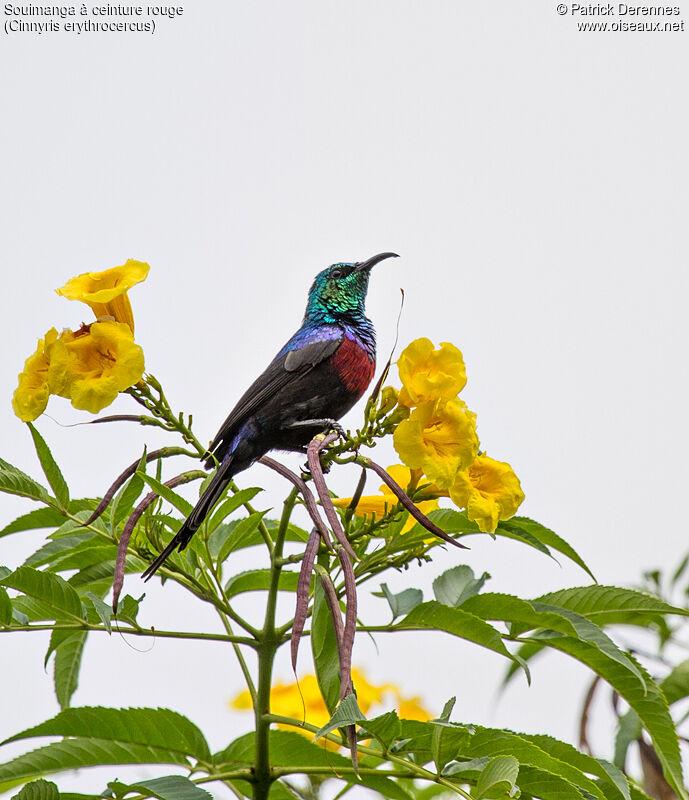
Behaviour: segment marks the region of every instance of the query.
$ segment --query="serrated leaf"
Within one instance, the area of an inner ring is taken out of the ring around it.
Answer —
[[[330,770],[351,765],[351,761],[338,753],[328,750],[310,741],[302,735],[293,731],[271,730],[269,737],[271,765],[277,768],[299,766],[322,767]],[[213,756],[213,765],[217,771],[254,765],[255,753],[255,734],[251,732],[236,739],[226,748]]]
[[[381,583],[381,593],[372,593],[376,596],[384,596],[390,607],[393,621],[399,617],[407,614],[414,608],[423,602],[423,593],[420,589],[410,588],[406,589],[399,593],[393,594],[389,589],[386,583]]]
[[[82,546],[91,546],[87,543],[96,544],[102,541],[98,535],[91,531],[84,531],[60,537],[56,539],[50,539],[36,551],[25,559],[24,566],[37,567],[58,560],[65,555]]]
[[[433,590],[436,600],[444,605],[459,607],[468,598],[479,593],[484,584],[491,576],[485,571],[480,578],[476,578],[471,567],[464,565],[459,565],[444,572],[433,581]]]
[[[586,800],[581,791],[564,779],[551,773],[526,765],[521,765],[518,778],[518,785],[522,792],[534,797],[542,798],[542,800]]]
[[[0,587],[0,624],[6,625],[10,625],[12,620],[12,614],[13,610],[11,601],[7,592],[4,588]]]
[[[40,507],[19,517],[4,527],[0,532],[0,538],[18,532],[60,526],[64,521],[64,514],[59,510],[51,506]]]
[[[78,707],[64,710],[51,719],[23,731],[7,739],[4,743],[39,736],[65,736],[86,738],[90,737],[127,744],[145,745],[152,748],[190,756],[203,761],[210,760],[210,752],[205,738],[198,727],[183,715],[168,709],[158,708],[134,708],[120,709],[101,707]],[[179,759],[173,763],[183,763]]]
[[[112,610],[111,606],[105,603],[102,598],[91,592],[87,592],[85,596],[91,603],[96,613],[103,623],[108,633],[111,634],[111,624]]]
[[[60,795],[56,784],[40,779],[25,785],[19,793],[13,796],[12,800],[60,800]]]
[[[53,611],[56,619],[83,620],[83,611],[81,601],[75,590],[59,576],[31,568],[23,565],[0,582],[4,586],[18,590],[28,596],[48,605]]]
[[[550,593],[536,599],[539,601],[575,611],[600,625],[613,624],[631,624],[644,626],[666,614],[689,615],[689,611],[673,606],[650,594],[635,590],[611,586],[592,586],[571,588]]]
[[[401,731],[401,724],[399,719],[397,713],[393,710],[370,720],[361,720],[360,725],[363,729],[374,736],[380,743],[384,749],[387,749],[395,739],[399,738]]]
[[[78,678],[84,646],[87,638],[87,632],[76,631],[68,637],[56,648],[54,666],[54,685],[56,697],[61,708],[66,709],[70,704],[71,698],[78,687]]]
[[[669,706],[689,695],[689,658],[675,666],[667,676],[660,682],[660,686],[666,698]]]
[[[144,793],[147,797],[152,796],[160,800],[212,800],[212,795],[183,776],[173,775],[141,781],[133,784],[123,784],[115,780],[107,785],[118,793],[135,791]]]
[[[268,512],[255,512],[249,516],[231,523],[227,527],[227,533],[219,547],[217,559],[218,563],[223,563],[231,553],[246,546],[245,542],[251,540],[264,516]],[[223,524],[216,532],[218,534],[226,528]]]
[[[498,631],[482,619],[461,609],[451,608],[434,601],[429,601],[416,607],[402,620],[394,626],[394,630],[440,630],[473,642],[513,660],[513,656],[506,647]]]
[[[583,569],[595,582],[595,577],[587,565],[575,550],[563,539],[553,531],[537,522],[526,517],[515,516],[506,521],[500,521],[495,534],[499,535],[502,531],[514,533],[518,535],[526,533],[535,538],[542,544],[564,555]]]
[[[118,526],[121,522],[129,517],[137,500],[141,494],[145,484],[139,473],[145,470],[145,465],[146,451],[142,456],[143,463],[140,462],[137,470],[117,494],[113,501],[110,512],[110,528],[111,534],[115,535]]]
[[[238,491],[220,504],[208,523],[208,528],[209,532],[213,532],[222,522],[236,510],[245,504],[250,502],[259,492],[264,491],[259,487],[250,487]]]
[[[519,772],[520,766],[518,760],[511,756],[496,756],[490,760],[480,774],[474,792],[476,800],[483,800],[495,792],[503,792],[510,794],[514,788]]]
[[[665,777],[682,800],[689,799],[683,784],[682,771],[677,734],[666,700],[656,683],[648,675],[641,665],[635,662],[635,666],[644,678],[645,689],[639,682],[623,665],[611,660],[594,645],[563,636],[550,638],[547,645],[566,653],[581,661],[606,680],[627,702],[635,710],[652,739],[653,745],[664,767]]]
[[[433,759],[437,770],[439,774],[447,764],[458,756],[466,747],[470,738],[470,731],[466,726],[443,720],[433,721],[434,729],[432,743]]]
[[[120,621],[128,622],[136,627],[138,624],[136,620],[139,610],[139,602],[128,594],[118,602],[117,613],[116,618]]]
[[[178,753],[147,746],[90,738],[86,739],[72,738],[49,745],[19,756],[5,763],[0,766],[0,782],[37,777],[71,769],[80,769],[87,766],[122,764],[149,764],[153,763],[176,764],[189,767],[189,761]]]
[[[315,585],[310,639],[316,676],[322,696],[330,713],[334,711],[339,698],[340,684],[339,659],[334,629],[330,613],[320,581],[316,581]]]
[[[47,505],[53,505],[56,501],[51,497],[46,489],[40,484],[18,469],[0,459],[0,492],[21,496],[41,502]]]
[[[358,706],[355,694],[350,694],[339,702],[328,723],[320,728],[315,734],[314,741],[326,735],[337,728],[344,727],[356,724],[365,718]]]
[[[225,593],[228,599],[245,592],[266,590],[270,589],[271,573],[270,569],[258,569],[235,574],[227,582],[225,586]],[[278,590],[283,591],[296,591],[299,574],[284,568],[280,574]]]
[[[145,481],[156,494],[168,502],[182,514],[187,518],[193,509],[193,505],[176,492],[165,485],[160,481],[142,471],[138,470],[135,474]]]
[[[67,484],[47,444],[41,435],[31,422],[27,422],[41,466],[50,486],[55,494],[55,497],[63,508],[69,507],[69,492]]]

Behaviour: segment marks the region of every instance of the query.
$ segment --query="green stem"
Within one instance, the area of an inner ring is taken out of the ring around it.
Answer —
[[[123,627],[116,627],[119,633],[152,638],[172,638],[193,640],[230,642],[235,644],[248,646],[253,648],[257,647],[255,639],[233,635],[179,631],[171,631],[141,628]],[[80,624],[54,625],[46,624],[4,627],[0,627],[0,633],[9,632],[24,632],[54,630],[67,630],[110,633],[104,626],[94,625],[85,622]]]
[[[400,766],[408,772],[404,777],[424,779],[446,787],[468,800],[475,799],[454,783],[408,760],[377,748],[358,744],[357,748],[360,753],[372,756],[385,761],[389,761]],[[314,733],[318,731],[317,727],[306,722],[271,714],[267,716],[269,721],[304,729]],[[341,736],[331,733],[321,737],[341,746],[346,747],[348,743]],[[279,770],[275,769],[273,774],[280,775],[288,774],[287,770],[283,769]],[[293,772],[307,772],[296,767],[289,770]],[[338,772],[346,772],[348,768],[338,768]],[[316,771],[312,768],[308,771],[312,774]],[[385,774],[376,770],[374,774]],[[364,770],[360,769],[360,773],[364,774]],[[326,769],[320,768],[325,773]]]
[[[258,659],[258,683],[254,708],[255,716],[255,744],[253,792],[253,800],[267,800],[271,785],[274,779],[270,765],[269,739],[270,731],[270,693],[272,681],[272,670],[276,652],[281,643],[282,638],[277,631],[275,623],[280,574],[282,569],[282,552],[291,514],[298,496],[298,489],[294,488],[284,501],[283,511],[271,556],[271,571],[264,624],[263,628],[258,637],[257,653]]]

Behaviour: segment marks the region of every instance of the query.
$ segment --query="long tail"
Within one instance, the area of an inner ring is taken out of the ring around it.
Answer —
[[[220,464],[214,477],[190,514],[171,541],[142,574],[142,579],[146,581],[151,578],[172,552],[184,550],[214,505],[238,470],[233,458],[228,458]]]

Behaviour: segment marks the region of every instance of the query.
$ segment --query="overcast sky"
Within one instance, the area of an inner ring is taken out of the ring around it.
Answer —
[[[392,249],[402,257],[375,267],[367,305],[385,358],[392,344],[401,286],[407,291],[399,338],[402,345],[419,336],[455,343],[464,353],[469,381],[463,396],[477,415],[482,448],[516,468],[527,497],[521,511],[554,529],[579,551],[602,583],[633,584],[644,568],[674,566],[689,546],[684,510],[687,493],[687,266],[689,33],[580,32],[577,18],[544,0],[317,2],[194,0],[175,21],[158,21],[155,33],[9,33],[0,48],[3,124],[0,130],[4,345],[0,350],[2,457],[39,476],[27,429],[12,413],[9,400],[24,360],[48,327],[77,327],[91,312],[53,293],[71,276],[137,259],[151,263],[150,278],[131,292],[138,341],[175,407],[193,412],[198,438],[209,440],[238,397],[300,323],[310,279],[325,265]],[[452,639],[415,636],[357,640],[354,658],[376,682],[396,681],[438,714],[449,695],[459,695],[455,718],[574,739],[585,672],[555,654],[535,663],[531,689],[520,679],[495,703],[505,662]],[[202,726],[217,749],[249,727],[249,719],[227,709],[226,702],[243,684],[227,647],[156,642],[151,650],[134,640],[90,637],[75,705],[162,705],[181,711]],[[432,565],[387,578],[393,590],[420,584],[429,600],[432,578],[462,561],[493,574],[489,589],[527,596],[588,582],[585,573],[506,541],[485,538],[468,553],[439,551]],[[172,439],[130,425],[66,428],[45,417],[38,422],[77,496],[99,495],[143,447]],[[43,663],[46,636],[3,637],[2,738],[58,711]],[[140,616],[157,628],[215,626],[213,619],[173,586],[151,581]],[[1,562],[14,568],[42,541],[39,532],[3,539]],[[238,479],[241,486],[269,482],[264,508],[278,504],[285,487],[257,466]],[[47,413],[64,425],[89,417],[53,397]],[[1,496],[0,525],[31,508],[28,502]],[[86,775],[62,777],[59,785],[97,791],[104,781]],[[365,591],[362,613],[385,620],[387,611]],[[343,470],[332,483],[349,495],[357,475]],[[604,756],[612,733],[601,720],[599,739]],[[292,678],[286,658],[278,661],[277,677]],[[132,413],[134,403],[124,396],[112,408]],[[143,587],[131,576],[124,588],[138,596]],[[689,4],[680,1],[678,21],[689,17]],[[362,411],[358,406],[345,421],[356,426]],[[310,671],[306,646],[299,669]],[[7,759],[26,745],[3,748]],[[106,776],[136,774],[113,767]]]

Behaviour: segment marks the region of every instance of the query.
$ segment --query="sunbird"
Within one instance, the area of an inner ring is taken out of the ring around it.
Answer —
[[[218,465],[215,475],[188,517],[170,542],[141,576],[147,581],[175,549],[184,550],[232,478],[271,450],[303,451],[316,434],[340,429],[337,421],[360,399],[374,377],[376,358],[375,329],[365,313],[365,303],[371,270],[376,264],[397,254],[385,251],[362,262],[333,264],[317,274],[309,291],[306,310],[301,326],[277,354],[267,368],[247,389],[220,428],[210,445],[206,466]]]

